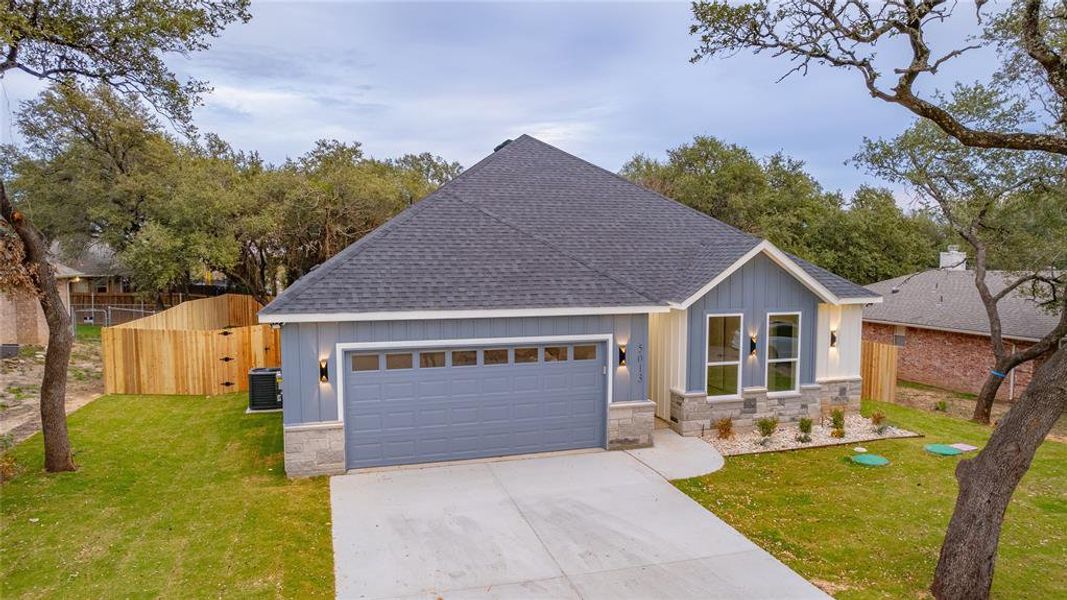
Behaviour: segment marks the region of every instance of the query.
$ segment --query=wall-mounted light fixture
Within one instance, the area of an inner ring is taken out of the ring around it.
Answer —
[[[757,336],[754,334],[750,336],[749,352],[750,356],[755,356],[757,347]]]
[[[321,359],[319,362],[319,380],[324,383],[329,381],[328,370],[328,363],[327,359]]]
[[[624,344],[618,344],[618,362],[619,366],[626,366],[627,362],[627,346]]]
[[[836,328],[830,331],[830,348],[836,348],[838,339],[837,332]]]

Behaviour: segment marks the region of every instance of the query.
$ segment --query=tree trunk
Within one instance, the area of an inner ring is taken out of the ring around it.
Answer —
[[[13,208],[2,182],[0,182],[0,215],[13,229],[23,244],[25,256],[23,264],[31,276],[39,302],[45,316],[49,331],[49,339],[45,357],[45,366],[40,395],[40,405],[45,454],[45,469],[50,472],[72,471],[76,469],[72,454],[67,427],[65,408],[65,392],[69,362],[73,341],[70,317],[59,293],[53,269],[48,260],[48,247],[40,233],[23,214]]]
[[[988,374],[986,379],[976,399],[976,405],[972,416],[972,420],[978,423],[985,424],[989,424],[991,417],[991,410],[1000,387],[1009,374],[1010,368],[1004,360],[997,360],[992,370],[1005,374],[1005,377],[998,377],[992,373]]]
[[[1018,484],[1029,468],[1036,451],[1057,420],[1067,408],[1067,349],[1060,349],[1037,371],[1021,398],[1000,421],[986,445],[974,459],[960,461],[956,469],[959,491],[954,511],[944,540],[931,589],[935,597],[941,600],[983,599],[989,597],[1001,528],[1005,511]]]

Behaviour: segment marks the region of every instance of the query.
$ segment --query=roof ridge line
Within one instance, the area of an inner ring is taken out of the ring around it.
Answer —
[[[550,241],[523,229],[517,225],[484,208],[468,202],[459,196],[446,191],[449,196],[497,221],[529,238],[534,240],[547,247],[553,252],[563,256],[602,276],[618,283],[652,302],[665,303],[665,301],[654,297],[630,283],[603,271],[589,264],[568,252],[553,247]]]

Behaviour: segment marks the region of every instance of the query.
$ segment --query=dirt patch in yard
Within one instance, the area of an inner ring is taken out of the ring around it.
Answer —
[[[900,380],[898,384],[896,403],[902,405],[931,412],[936,412],[963,419],[969,420],[972,416],[975,404],[975,395],[945,390],[923,384]],[[1060,418],[1047,437],[1047,439],[1067,444],[1067,415]],[[1010,403],[996,402],[992,410],[992,418],[994,422],[1002,417],[1012,407]]]
[[[0,435],[10,435],[13,443],[22,441],[40,429],[40,389],[44,366],[44,348],[36,346],[22,346],[18,357],[0,360]],[[73,347],[67,385],[66,410],[68,414],[103,394],[102,359],[99,339],[93,340],[76,340]]]

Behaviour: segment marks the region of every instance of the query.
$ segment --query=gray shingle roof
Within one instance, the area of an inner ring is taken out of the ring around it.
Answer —
[[[263,310],[263,314],[279,314],[477,309],[644,306],[683,301],[757,245],[761,240],[526,135],[499,149],[414,206],[326,262],[291,286]],[[799,259],[802,268],[841,298],[871,297],[872,292]]]
[[[989,335],[988,318],[974,283],[974,270],[930,270],[873,284],[867,287],[883,295],[883,303],[864,308],[864,319],[893,323],[940,328]],[[1040,339],[1055,327],[1057,316],[1041,308],[1036,302],[1017,290],[1001,300],[998,306],[1004,336],[1016,339]],[[997,271],[987,272],[987,283],[994,294],[1005,288],[1006,283],[1014,280],[1013,274]]]

